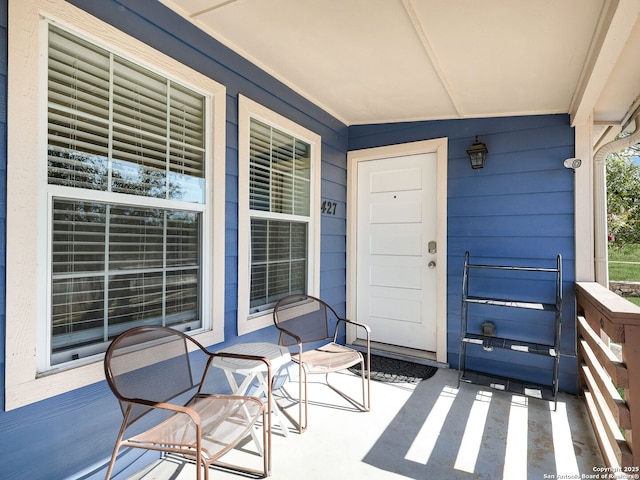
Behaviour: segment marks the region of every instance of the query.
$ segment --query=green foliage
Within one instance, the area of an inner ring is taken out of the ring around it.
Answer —
[[[607,199],[607,205],[609,240],[617,247],[640,242],[640,166],[632,158],[640,155],[640,146],[636,145],[624,151],[609,156],[606,161]]]

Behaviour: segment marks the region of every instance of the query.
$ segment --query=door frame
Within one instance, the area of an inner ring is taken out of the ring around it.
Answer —
[[[357,268],[357,254],[358,186],[358,164],[362,162],[402,156],[435,153],[437,158],[436,199],[437,218],[436,223],[438,248],[436,258],[438,268],[436,274],[436,353],[436,362],[447,363],[447,175],[448,137],[358,150],[347,151],[347,239],[346,266],[347,274],[346,301],[347,317],[356,320]],[[347,332],[347,341],[352,344],[355,340],[355,331],[350,328]]]

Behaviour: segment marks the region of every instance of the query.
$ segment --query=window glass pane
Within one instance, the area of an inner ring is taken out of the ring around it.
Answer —
[[[110,211],[109,234],[109,270],[124,270],[154,268],[162,268],[164,261],[164,212],[159,209],[139,208],[128,206],[111,206]]]
[[[191,90],[55,27],[50,27],[50,38],[48,76],[48,167],[49,183],[54,184],[158,198],[205,203],[205,97]]]
[[[303,223],[291,223],[291,251],[290,255],[292,260],[297,261],[306,259],[307,255],[307,224]]]
[[[150,71],[114,55],[113,84],[113,121],[124,128],[128,127],[134,130],[148,134],[164,141],[167,133],[167,100],[168,96],[166,79]]]
[[[56,200],[53,205],[52,284],[51,341],[53,358],[59,357],[60,352],[66,352],[64,359],[70,361],[75,353],[68,350],[70,345],[80,347],[103,340],[105,307],[104,274],[107,213],[107,205],[78,201]]]
[[[293,191],[294,201],[293,214],[300,215],[306,216],[310,215],[310,185],[311,163],[311,147],[308,143],[297,141],[295,142],[294,182]]]
[[[162,325],[163,307],[163,271],[155,272],[141,272],[124,275],[109,275],[108,293],[109,297],[108,308],[108,326],[113,328],[109,328],[109,337],[113,337],[122,331],[135,325],[145,324]]]
[[[201,327],[199,300],[201,288],[199,258],[202,215],[197,213],[155,208],[55,199],[53,203],[52,284],[52,364],[68,361],[87,352],[91,354],[104,351],[109,340],[126,329],[139,324],[172,325],[196,328]]]
[[[199,255],[200,223],[200,217],[197,213],[185,211],[171,211],[166,213],[167,217],[166,250],[166,262],[168,267],[181,266],[198,266],[200,259]]]
[[[155,139],[138,132],[130,132],[114,127],[113,156],[112,191],[119,193],[160,198],[166,198],[166,152],[164,146]]]
[[[167,126],[167,80],[129,62],[117,58],[114,62],[113,105],[113,119],[114,123],[113,134],[113,191],[123,193],[162,198],[166,198]]]
[[[286,260],[290,257],[291,249],[291,222],[272,221],[268,223],[268,259],[272,262]]]
[[[106,122],[108,120],[109,102],[110,56],[108,51],[91,44],[60,29],[51,28],[49,32],[48,73],[48,101],[61,109],[82,117],[100,119]]]
[[[168,192],[168,198],[174,200],[178,200],[196,203],[204,203],[205,188],[204,167],[205,162],[204,155],[204,150],[190,148],[189,146],[177,144],[172,144],[170,148],[170,166]]]
[[[202,203],[204,199],[205,183],[205,155],[204,113],[205,103],[203,97],[172,82],[170,92],[170,135],[169,164],[169,183],[168,198],[173,199]]]
[[[89,202],[77,202],[58,200],[53,204],[53,228],[52,269],[54,274],[79,274],[87,272],[102,272],[104,268],[105,249],[106,205]]]
[[[271,127],[255,119],[251,119],[250,124],[250,157],[249,161],[250,177],[250,190],[249,195],[250,209],[255,210],[270,211],[271,169]]]
[[[106,190],[108,186],[108,137],[109,101],[109,53],[60,30],[51,29],[49,36],[48,83],[48,163],[49,183],[99,190]]]
[[[310,200],[310,179],[311,145],[255,119],[250,119],[250,190],[249,197],[251,209],[276,213],[309,216]]]
[[[167,276],[165,289],[166,301],[166,325],[173,326],[184,324],[190,324],[198,320],[199,304],[199,299],[198,295],[199,287],[199,270],[195,268],[190,269],[186,268],[167,272]]]
[[[253,312],[270,307],[281,298],[291,293],[305,293],[307,285],[307,223],[257,219],[251,219],[251,289],[250,306]]]
[[[74,351],[69,351],[70,346],[80,347],[97,342],[102,342],[104,335],[104,276],[55,276],[52,283],[52,296],[53,300],[52,313],[52,355],[53,359],[60,358],[60,352],[67,352],[61,357],[67,361],[73,359]],[[62,361],[58,359],[51,363],[56,364]]]
[[[267,263],[255,263],[251,265],[251,279],[250,300],[251,314],[260,311],[260,307],[267,304]]]

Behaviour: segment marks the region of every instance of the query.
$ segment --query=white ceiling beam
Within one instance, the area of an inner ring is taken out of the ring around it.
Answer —
[[[424,27],[414,7],[413,0],[402,0],[403,6],[419,38],[423,48],[451,102],[455,110],[458,117],[464,117],[463,110],[460,102],[439,60],[438,56],[429,40]]]
[[[195,12],[194,12],[189,16],[192,18],[196,19],[201,16],[215,10],[228,5],[236,2],[238,0],[221,0],[220,2],[202,10]]]
[[[584,124],[592,113],[599,98],[612,72],[640,14],[640,3],[636,0],[608,0],[603,7],[581,75],[580,80],[573,96],[570,107],[571,121],[572,126]]]

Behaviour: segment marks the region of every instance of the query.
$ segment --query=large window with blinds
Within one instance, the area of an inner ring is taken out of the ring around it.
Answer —
[[[190,88],[50,24],[48,35],[47,169],[50,231],[50,364],[56,365],[104,351],[109,340],[126,329],[139,325],[164,325],[186,330],[197,330],[203,327],[202,309],[203,247],[205,243],[204,221],[206,210],[206,96]]]
[[[315,134],[241,96],[240,143],[240,176],[248,175],[241,188],[241,219],[239,229],[243,239],[245,230],[249,241],[245,251],[240,252],[240,272],[246,271],[246,298],[239,291],[239,314],[244,325],[261,326],[270,322],[269,313],[277,301],[287,295],[295,293],[313,293],[317,288],[317,257],[318,213],[317,204],[320,152],[320,138]],[[259,321],[261,317],[267,317],[265,322]]]

